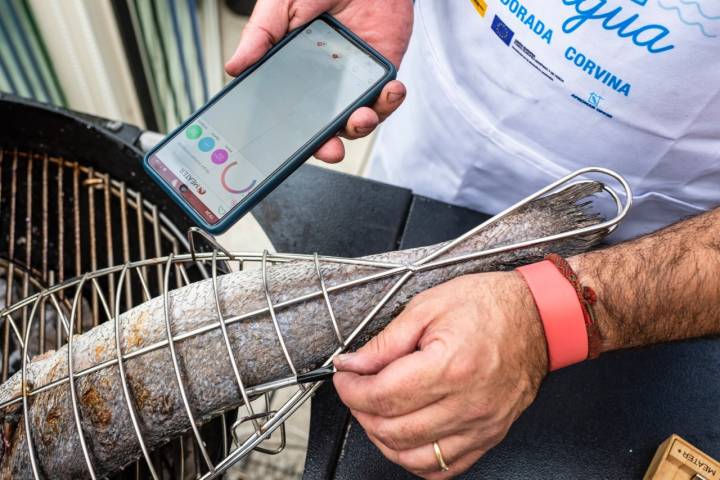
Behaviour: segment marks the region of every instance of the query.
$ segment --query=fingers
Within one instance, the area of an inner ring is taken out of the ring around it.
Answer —
[[[260,0],[256,4],[251,16],[243,30],[242,36],[235,52],[225,65],[226,72],[232,76],[236,76],[258,60],[290,30],[299,27],[317,16],[330,6],[325,2],[308,2],[301,8],[295,8],[291,10],[287,2],[274,0]]]
[[[342,401],[351,409],[383,417],[392,417],[411,413],[443,398],[447,391],[444,383],[440,381],[444,370],[443,359],[433,344],[424,350],[414,352],[393,362],[376,375],[359,375],[353,372],[337,372],[333,378],[336,389]]]
[[[361,107],[352,113],[342,133],[343,136],[349,139],[355,139],[364,137],[371,133],[378,125],[383,118],[390,114],[402,101],[402,99],[390,101],[386,100],[381,102],[380,98],[372,108],[366,107]],[[344,146],[339,138],[333,138],[324,144],[313,156],[327,163],[337,163],[343,160],[345,152]],[[400,83],[403,93],[405,88]],[[396,105],[393,108],[393,101]],[[384,97],[388,97],[386,93]]]
[[[423,350],[416,350],[427,328],[436,316],[442,313],[441,303],[425,301],[426,295],[418,295],[383,331],[354,353],[337,356],[334,363],[339,372],[334,375],[334,384],[343,402],[352,409],[375,415],[387,417],[408,414],[444,397],[446,384],[440,378],[447,367],[448,357],[443,354],[444,346],[442,341],[430,342],[423,346]]]
[[[402,356],[414,352],[425,329],[434,316],[432,312],[419,311],[411,304],[384,329],[356,352],[337,356],[334,362],[337,369],[341,371],[347,371],[364,375],[375,374],[394,360]]]
[[[341,139],[338,137],[333,137],[321,146],[314,154],[316,158],[327,163],[339,163],[344,157],[345,153],[345,149]]]
[[[225,65],[225,70],[229,75],[236,76],[259,59],[280,39],[284,36],[288,29],[288,12],[278,11],[277,2],[267,1],[258,1],[249,20],[243,30],[239,44],[235,52]]]
[[[355,111],[350,117],[342,133],[343,136],[349,139],[355,139],[364,137],[371,133],[374,129],[400,106],[405,98],[406,92],[405,86],[400,82],[396,80],[386,85],[376,101],[371,108],[367,107],[363,107]]]
[[[354,410],[351,412],[368,434],[372,435],[389,448],[398,451],[412,450],[427,445],[438,438],[442,438],[464,432],[471,423],[459,416],[457,412],[452,412],[447,408],[435,404],[407,415],[389,418],[377,416]]]
[[[466,470],[476,462],[490,447],[478,446],[472,437],[464,434],[445,437],[437,441],[444,461],[449,469],[446,473],[442,471],[431,440],[427,444],[414,449],[397,451],[388,447],[376,437],[368,433],[368,437],[371,441],[383,454],[388,459],[415,474],[430,479],[439,479],[450,478],[459,474]]]
[[[368,107],[361,107],[353,112],[350,117],[343,132],[343,136],[349,139],[355,139],[363,137],[372,132],[378,125],[380,121],[377,113],[372,109]]]
[[[364,137],[371,133],[378,125],[381,122],[379,114],[375,110],[368,107],[361,107],[352,113],[342,133],[343,136],[349,139],[355,139]],[[344,146],[339,138],[333,138],[324,144],[313,156],[327,163],[337,163],[343,160],[345,152]],[[376,108],[377,104],[372,108]]]
[[[420,474],[440,473],[440,464],[435,452],[432,439],[424,445],[415,449],[400,451],[397,456],[398,459],[404,467]],[[452,466],[470,450],[474,448],[472,439],[464,435],[454,435],[437,440],[443,460],[448,467]]]
[[[404,100],[406,95],[406,89],[403,83],[397,80],[393,80],[384,87],[380,95],[373,106],[373,109],[377,114],[381,123],[400,106]]]
[[[427,480],[443,480],[453,478],[463,473],[473,466],[486,452],[485,450],[479,449],[477,450],[471,450],[463,456],[449,464],[446,463],[449,469],[447,472],[437,471],[438,470],[428,473],[421,473],[420,476]]]
[[[500,442],[505,435],[513,419],[513,414],[502,414],[496,418],[491,416],[478,417],[475,413],[468,413],[448,396],[433,404],[409,414],[393,417],[382,417],[351,409],[353,415],[368,433],[373,435],[389,448],[399,451],[408,450],[420,447],[438,438],[474,431],[493,445]],[[490,412],[490,407],[485,408]]]
[[[241,39],[234,53],[225,65],[225,70],[229,76],[236,76],[261,58],[272,46],[277,41],[267,29],[253,23],[249,23],[245,27],[242,34]]]
[[[371,108],[363,107],[355,111],[349,119],[343,132],[343,136],[352,139],[364,137],[370,133],[383,121],[401,105],[406,95],[406,88],[402,82],[395,80],[386,85],[377,99]]]

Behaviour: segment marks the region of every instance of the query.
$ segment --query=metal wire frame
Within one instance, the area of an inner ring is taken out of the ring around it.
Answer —
[[[72,341],[68,342],[68,376],[42,385],[30,386],[26,384],[27,341],[24,345],[21,395],[0,404],[0,409],[22,401],[28,446],[34,477],[39,478],[36,455],[31,436],[28,399],[44,391],[69,383],[74,415],[80,442],[90,475],[94,477],[91,455],[86,446],[73,385],[77,378],[118,364],[123,391],[138,442],[153,478],[157,478],[137,417],[122,365],[124,361],[166,347],[172,358],[178,389],[190,424],[208,469],[201,479],[216,478],[233,464],[259,447],[313,394],[331,372],[333,358],[347,349],[380,310],[413,274],[457,263],[601,231],[612,231],[627,214],[632,202],[632,193],[626,181],[613,171],[600,168],[587,168],[572,173],[519,202],[461,236],[411,264],[313,255],[228,252],[218,246],[209,252],[196,252],[192,237],[196,232],[190,231],[192,253],[138,261],[99,270],[45,289],[15,304],[0,311],[0,318],[8,316],[22,308],[32,307],[27,332],[31,327],[39,304],[46,297],[53,299],[61,291],[74,287],[76,291],[69,326],[73,325],[82,286],[89,282],[102,300],[107,317],[114,321],[117,353],[115,358],[79,371],[72,370]],[[185,340],[217,329],[221,331],[239,391],[248,414],[233,425],[233,432],[241,423],[252,422],[254,432],[242,441],[236,437],[236,448],[214,465],[204,448],[204,443],[185,391],[185,386],[174,345]],[[623,197],[605,184],[604,191],[608,193],[617,209],[614,217],[598,224],[490,249],[443,258],[438,258],[462,242],[530,202],[551,192],[569,188],[571,180],[587,174],[603,174],[618,182],[624,191]],[[162,291],[167,338],[130,352],[121,352],[119,336],[119,308],[109,311],[97,279],[110,275],[120,274],[115,306],[119,306],[124,281],[134,272],[148,297],[144,273],[146,267],[161,266],[164,272]],[[328,309],[329,322],[338,338],[339,346],[315,371],[298,374],[287,352],[274,312],[311,299],[323,299]],[[231,324],[259,316],[270,314],[292,376],[249,387],[245,386],[233,354],[226,328]],[[198,262],[210,262],[218,321],[186,332],[172,333],[168,307],[170,271],[185,265]],[[221,310],[217,289],[217,265],[221,262],[257,262],[261,265],[267,307],[225,318]],[[382,298],[345,339],[340,334],[329,297],[330,293],[388,277],[398,277]],[[319,280],[319,290],[273,304],[267,282],[267,264],[306,260],[314,264]],[[322,263],[335,263],[378,268],[378,272],[330,287],[325,286],[321,267]],[[296,387],[297,391],[276,411],[254,412],[251,402],[252,398],[286,387]],[[263,449],[268,453],[277,453],[285,443],[283,434],[280,449]]]
[[[5,281],[0,288],[0,294],[5,294],[5,306],[47,287],[108,265],[189,250],[189,244],[180,229],[140,192],[127,187],[125,182],[73,159],[0,145],[0,214],[4,220],[4,236],[0,236],[0,279]],[[104,280],[103,288],[97,287],[75,307],[78,321],[68,325],[74,294],[69,290],[62,290],[45,298],[34,313],[25,308],[15,316],[0,316],[1,354],[0,378],[5,381],[15,368],[22,369],[21,361],[52,348],[60,348],[71,328],[78,333],[99,323],[104,310],[106,314],[122,307],[113,303],[118,277],[109,274]],[[144,279],[154,277],[146,294],[132,296],[139,289],[124,288],[122,309],[128,309],[133,301],[148,300],[159,293],[163,266],[158,266],[159,273],[142,271]],[[170,454],[170,449],[180,448],[180,472],[184,472],[183,437],[177,445],[165,447],[164,454]],[[227,429],[224,416],[218,422],[220,439],[227,441]],[[197,275],[191,278],[209,277],[209,272],[200,264],[192,266]],[[28,317],[30,313],[39,317],[32,328],[28,328]],[[187,458],[196,457],[197,446],[192,442],[193,453],[186,453]],[[136,478],[140,478],[140,469],[137,463],[134,467]],[[52,324],[46,313],[55,314]],[[108,298],[99,304],[104,291]],[[136,284],[136,280],[118,279]],[[184,282],[188,279],[186,275],[179,278]]]
[[[177,252],[190,247],[179,230],[155,205],[143,198],[142,194],[126,187],[125,183],[77,162],[60,157],[0,147],[0,180],[4,163],[10,163],[9,195],[0,195],[0,201],[8,201],[9,224],[6,228],[7,262],[2,262],[7,271],[6,302],[11,304],[15,277],[21,278],[23,298],[29,296],[32,290],[64,281],[69,273],[65,264],[66,238],[66,216],[72,217],[74,277],[82,275],[82,257],[89,257],[91,270],[99,269],[101,251],[106,257],[107,265],[114,265],[114,230],[120,230],[120,244],[124,261],[130,261],[130,245],[138,247],[141,259],[148,258],[145,242],[146,223],[150,226],[155,257],[163,255],[163,244],[169,244],[171,251]],[[23,315],[22,329],[11,319],[3,325],[2,369],[2,381],[6,380],[9,372],[10,330],[18,340],[26,327],[27,316]],[[132,219],[127,208],[136,210],[136,227],[140,241],[131,242],[128,237],[128,227]],[[52,222],[48,214],[53,206],[57,209],[57,238],[52,239],[48,227]],[[57,271],[50,268],[48,260],[51,240],[57,243]],[[80,217],[87,214],[89,233],[86,244],[80,232]],[[120,207],[120,223],[113,228],[112,213],[116,198]],[[96,230],[103,230],[107,241],[104,250],[96,243]],[[45,350],[44,322],[40,322],[40,352]],[[36,234],[33,230],[33,216],[41,216],[41,227]],[[96,299],[92,297],[93,325],[98,325]],[[40,201],[33,202],[33,187],[36,183],[41,191]],[[104,226],[97,225],[95,211],[103,210]],[[25,220],[24,238],[18,238],[20,218]],[[102,191],[102,205],[96,205],[94,190]],[[87,212],[81,212],[80,199],[87,195]],[[41,249],[34,249],[33,236],[40,236]],[[110,293],[115,290],[115,279],[110,275],[108,281]],[[26,176],[21,178],[20,163],[26,161]],[[63,184],[71,183],[69,196],[64,190]],[[16,249],[23,243],[25,252],[17,254]],[[208,272],[200,264],[202,276],[209,277]],[[25,189],[25,198],[19,198],[19,192]],[[51,173],[51,165],[58,170]],[[126,306],[132,300],[126,297]],[[0,194],[4,186],[0,181]],[[35,214],[36,209],[40,209],[40,215]],[[72,202],[64,201],[71,196]],[[65,207],[73,209],[68,213]],[[51,195],[54,188],[56,196]]]

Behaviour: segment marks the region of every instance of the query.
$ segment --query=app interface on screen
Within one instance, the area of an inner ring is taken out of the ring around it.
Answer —
[[[175,136],[151,157],[150,165],[210,223],[215,223],[245,197],[292,155],[384,76],[385,67],[347,40],[326,23],[318,19]]]

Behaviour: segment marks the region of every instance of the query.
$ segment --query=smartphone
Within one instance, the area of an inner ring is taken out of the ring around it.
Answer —
[[[394,65],[332,17],[326,14],[291,32],[259,61],[234,80],[144,156],[144,168],[201,228],[211,233],[223,233],[304,162],[326,141],[342,129],[351,113],[359,107],[373,104],[385,84],[397,76]]]

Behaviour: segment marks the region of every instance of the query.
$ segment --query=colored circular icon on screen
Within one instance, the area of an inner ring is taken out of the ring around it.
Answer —
[[[252,180],[250,184],[247,187],[239,189],[234,188],[228,185],[227,180],[227,175],[231,168],[237,165],[239,162],[232,162],[225,167],[222,173],[220,178],[222,186],[230,193],[239,194],[243,194],[248,192],[253,189],[256,183],[256,180]]]
[[[198,138],[202,135],[202,130],[200,126],[196,125],[191,125],[186,131],[186,135],[189,139],[194,140]]]
[[[211,157],[212,162],[218,165],[223,164],[228,158],[228,154],[227,150],[221,148],[213,151]]]
[[[215,141],[213,138],[209,137],[203,137],[199,142],[198,147],[201,151],[205,152],[209,152],[211,150],[215,147]]]

